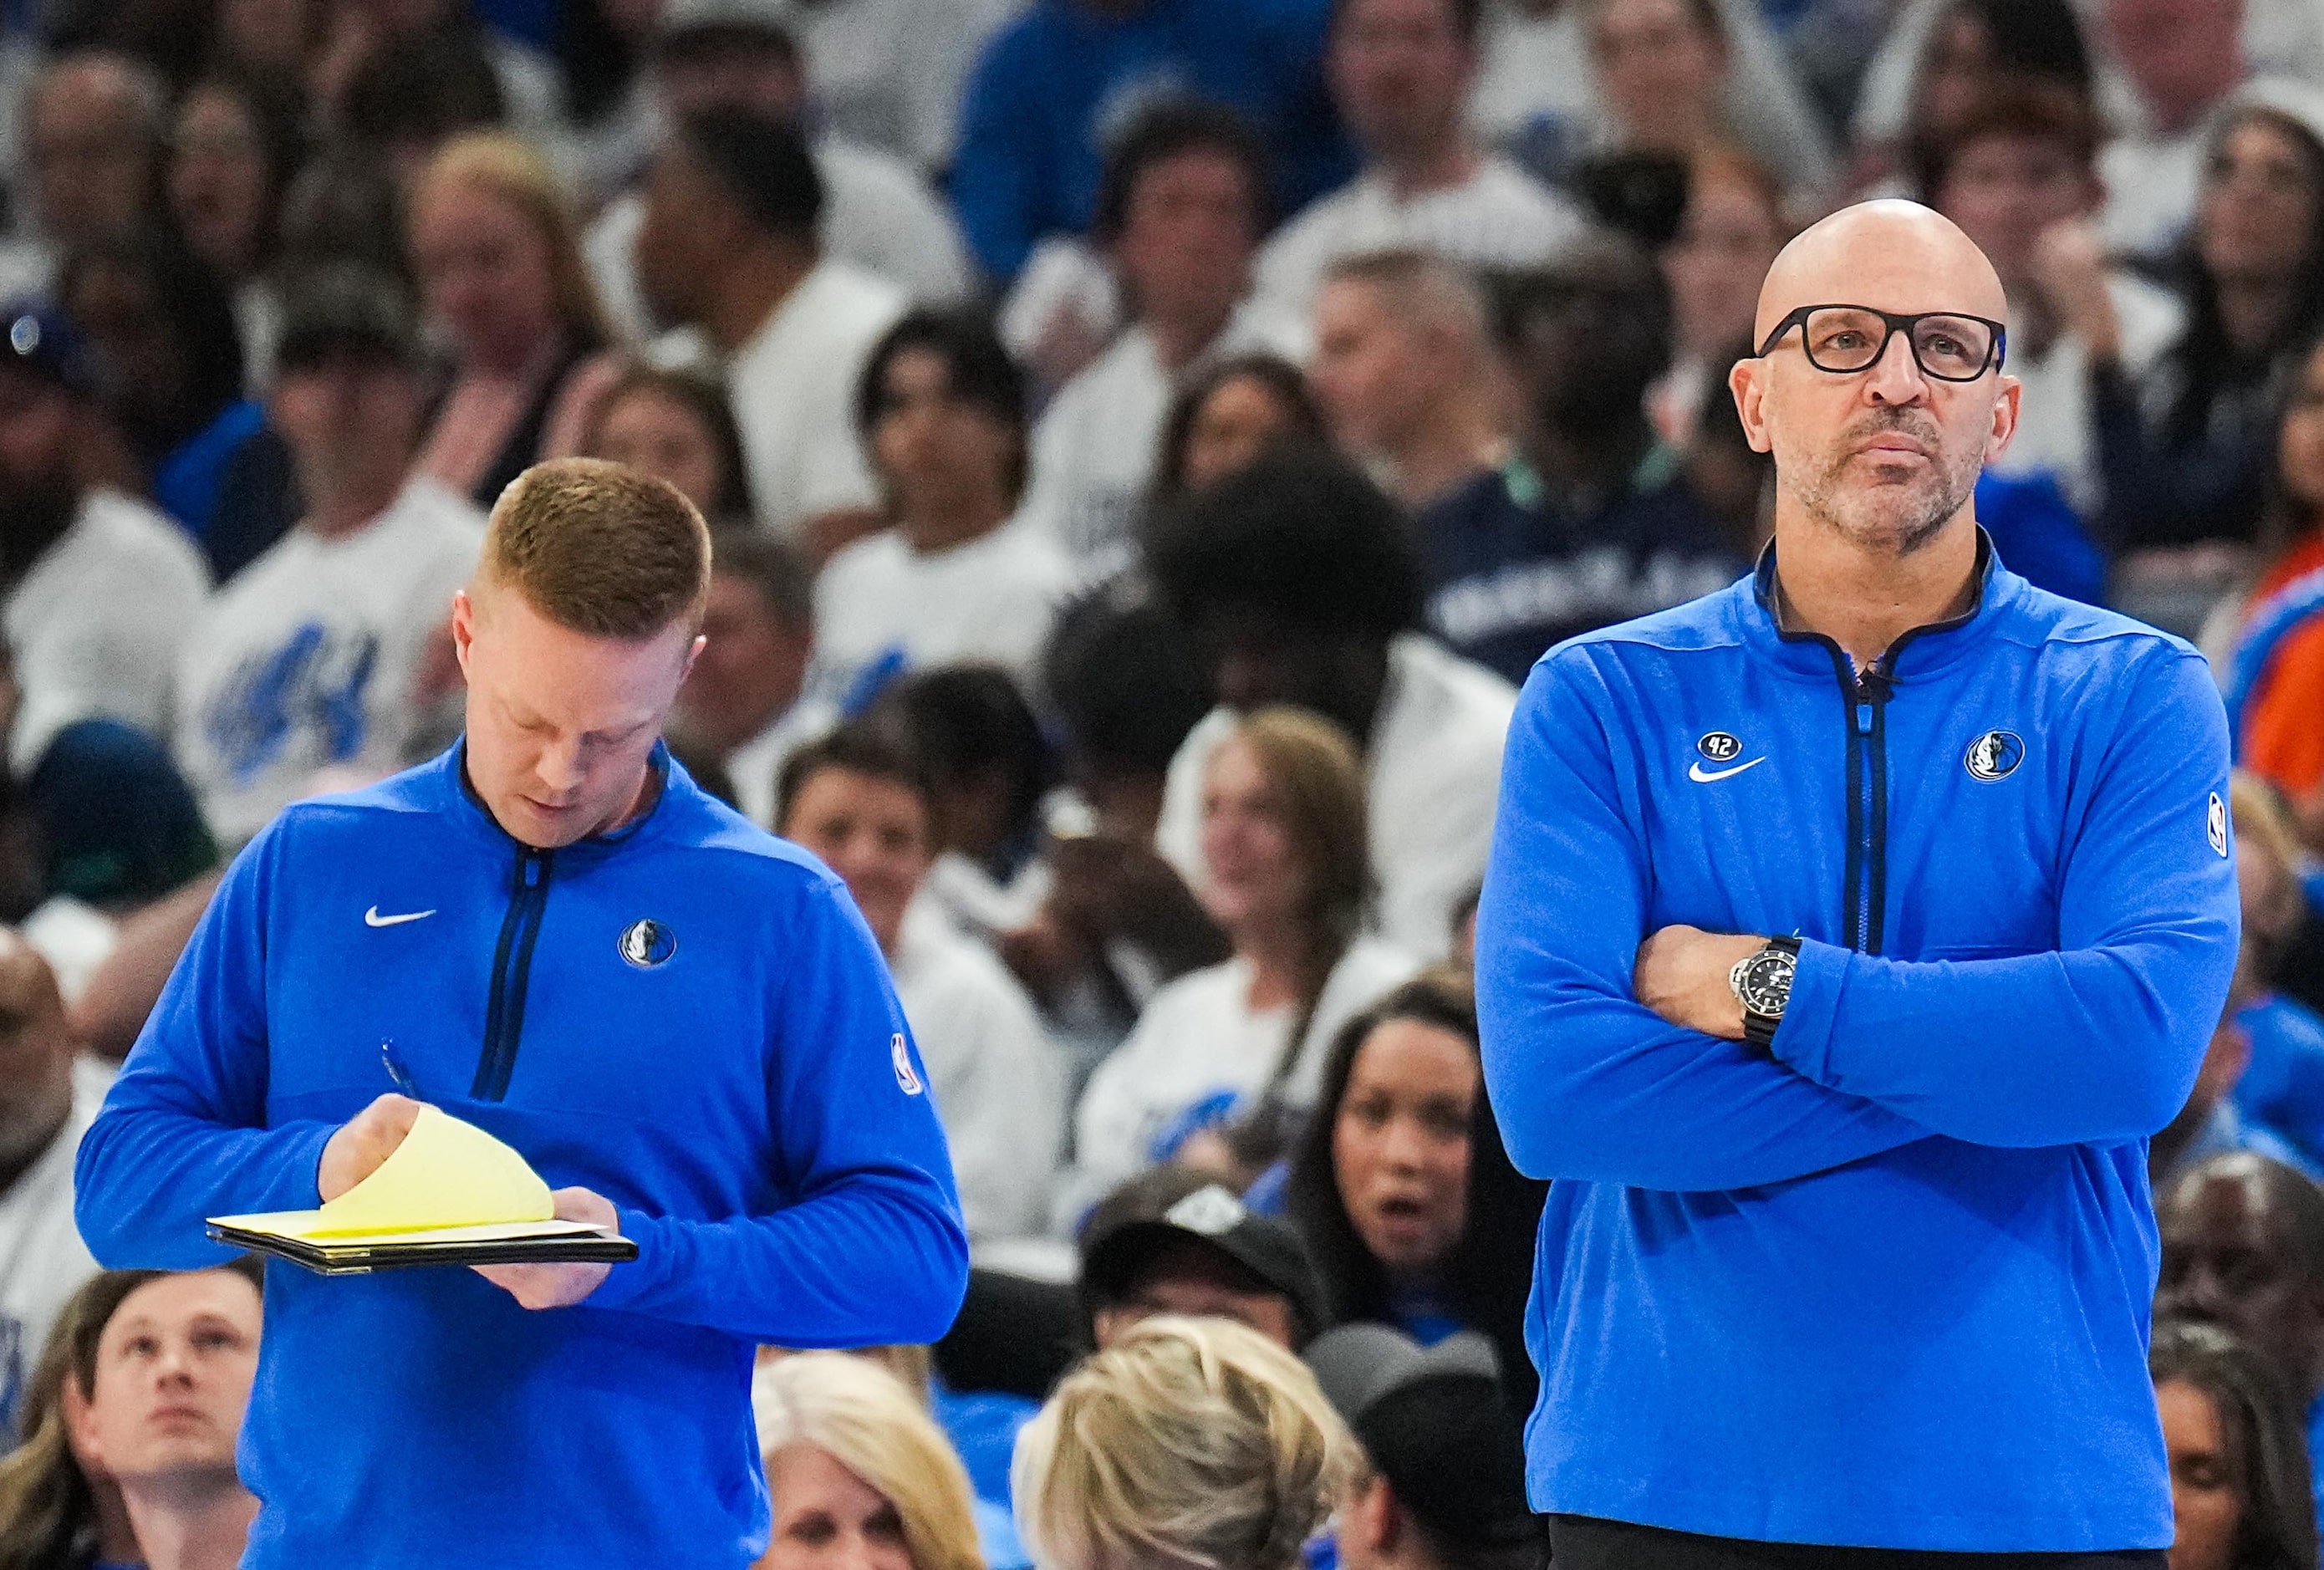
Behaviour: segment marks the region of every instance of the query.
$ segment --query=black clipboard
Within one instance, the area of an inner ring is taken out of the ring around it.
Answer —
[[[639,1257],[634,1241],[603,1232],[562,1232],[532,1238],[503,1239],[485,1242],[435,1241],[335,1242],[329,1240],[299,1240],[211,1223],[207,1227],[208,1237],[226,1245],[277,1258],[325,1276],[357,1275],[392,1270],[502,1264],[630,1261]]]

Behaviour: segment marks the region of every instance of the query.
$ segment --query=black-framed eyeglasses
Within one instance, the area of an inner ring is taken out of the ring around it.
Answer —
[[[1794,327],[1801,329],[1802,347],[1812,366],[1831,374],[1862,373],[1878,363],[1896,332],[1904,332],[1921,372],[1932,379],[1955,383],[1975,382],[1989,369],[1999,370],[2006,353],[2006,328],[2002,323],[1978,316],[1952,312],[1893,313],[1857,305],[1824,304],[1800,307],[1784,318],[1761,343],[1755,357],[1765,358]]]

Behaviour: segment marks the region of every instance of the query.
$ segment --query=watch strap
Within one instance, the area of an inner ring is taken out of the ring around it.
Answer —
[[[1781,1022],[1782,1016],[1766,1014],[1751,1009],[1747,1005],[1744,1010],[1745,1039],[1748,1044],[1764,1052],[1771,1051],[1773,1039]],[[1769,938],[1760,953],[1779,949],[1796,960],[1802,940],[1796,937],[1780,936]]]

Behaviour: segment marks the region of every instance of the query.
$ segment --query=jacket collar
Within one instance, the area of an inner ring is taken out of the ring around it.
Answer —
[[[673,815],[672,798],[696,789],[669,753],[667,742],[657,740],[647,764],[659,778],[659,788],[646,811],[611,833],[595,835],[556,850],[558,855],[592,859],[609,854],[653,830],[658,834]],[[504,851],[518,851],[521,844],[500,825],[474,788],[466,771],[466,734],[428,766],[434,778],[436,804],[478,836]]]
[[[1969,606],[1953,616],[1911,629],[1895,640],[1871,668],[1891,681],[1908,681],[1935,675],[1968,654],[1987,633],[2007,606],[2015,603],[2024,585],[1998,561],[1989,534],[1978,524],[1976,537],[1975,588]],[[1749,580],[1749,601],[1738,603],[1738,616],[1746,641],[1790,671],[1824,679],[1853,669],[1848,656],[1831,639],[1817,633],[1786,629],[1781,623],[1776,546],[1771,540],[1761,552]]]

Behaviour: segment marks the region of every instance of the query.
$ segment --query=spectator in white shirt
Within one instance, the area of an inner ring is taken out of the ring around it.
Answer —
[[[875,148],[929,172],[942,171],[951,164],[965,78],[992,31],[1020,7],[1019,0],[793,0],[817,110],[833,130],[866,148]]]
[[[1092,237],[1109,260],[1131,309],[1132,321],[1106,351],[1069,382],[1050,403],[1036,432],[1030,513],[1054,531],[1074,557],[1086,562],[1120,550],[1153,474],[1157,449],[1175,385],[1204,360],[1258,346],[1260,335],[1245,305],[1256,251],[1266,226],[1269,180],[1264,148],[1245,119],[1224,106],[1190,100],[1162,103],[1132,123],[1112,147],[1099,191]]]
[[[1265,454],[1287,446],[1319,446],[1328,439],[1323,420],[1304,372],[1276,354],[1254,353],[1212,363],[1194,371],[1178,394],[1165,422],[1148,505],[1166,507],[1248,467]]]
[[[1147,544],[1147,561],[1165,599],[1194,636],[1222,705],[1190,733],[1171,766],[1157,845],[1200,891],[1204,876],[1199,847],[1203,782],[1208,757],[1243,712],[1284,702],[1323,712],[1362,742],[1380,934],[1422,959],[1443,956],[1449,944],[1453,906],[1481,875],[1497,803],[1501,749],[1516,694],[1505,680],[1416,633],[1423,605],[1420,571],[1403,517],[1392,503],[1344,462],[1324,456],[1287,452],[1268,457],[1157,520]]]
[[[23,93],[21,132],[23,165],[15,192],[32,221],[0,248],[0,298],[46,291],[57,259],[72,248],[128,233],[153,217],[160,204],[160,180],[169,112],[165,88],[147,66],[115,54],[87,51],[61,56],[45,66]]]
[[[1309,381],[1339,448],[1368,467],[1407,510],[1416,513],[1475,476],[1500,466],[1509,455],[1510,396],[1491,346],[1486,300],[1473,280],[1458,265],[1419,251],[1401,250],[1344,258],[1333,265],[1318,300]]]
[[[1371,874],[1366,858],[1366,806],[1361,764],[1342,732],[1321,715],[1272,707],[1234,721],[1203,768],[1198,836],[1205,873],[1200,897],[1234,947],[1229,961],[1188,974],[1155,993],[1129,1037],[1093,1074],[1076,1111],[1074,1173],[1063,1193],[1067,1217],[1147,1165],[1170,1160],[1219,1170],[1246,1184],[1284,1153],[1291,1122],[1314,1102],[1325,1049],[1344,1022],[1416,969],[1414,959],[1362,932]]]
[[[819,230],[825,254],[880,278],[925,303],[948,303],[967,295],[973,277],[964,244],[948,211],[915,168],[890,153],[855,142],[842,130],[816,129],[800,37],[818,25],[823,6],[812,17],[789,0],[673,0],[659,21],[644,78],[645,94],[654,115],[670,120],[725,109],[791,124],[806,133],[826,194]],[[652,327],[632,254],[645,207],[641,192],[631,189],[613,197],[590,227],[584,246],[610,316],[632,337],[644,338]]]
[[[1343,255],[1397,245],[1428,250],[1472,265],[1519,267],[1545,262],[1572,243],[1586,226],[1579,210],[1502,156],[1480,150],[1463,122],[1478,61],[1479,0],[1342,0],[1336,7],[1326,60],[1333,97],[1365,159],[1364,171],[1351,185],[1310,205],[1274,236],[1259,259],[1258,293],[1267,311],[1304,321],[1328,267]]]
[[[1026,481],[1028,445],[1022,376],[988,326],[971,316],[920,310],[905,318],[872,349],[854,402],[857,429],[879,477],[887,527],[833,556],[816,582],[816,617],[819,664],[837,688],[873,671],[969,661],[992,661],[1028,682],[1072,572],[1054,537],[1015,516]]]
[[[2113,254],[2158,263],[2170,256],[2193,219],[2210,120],[2249,75],[2243,43],[2244,0],[2105,0],[2099,13],[2099,36],[2128,82],[2142,123],[2105,146],[2098,164],[2107,194],[2102,226],[2107,250]]]
[[[1714,388],[1724,398],[1725,377],[1738,344],[1749,337],[1758,287],[1789,234],[1781,189],[1774,177],[1754,159],[1736,151],[1711,148],[1688,160],[1686,195],[1676,234],[1656,256],[1673,306],[1673,364],[1648,396],[1653,423],[1665,440],[1683,448],[1692,441],[1699,411]]]
[[[647,183],[645,210],[634,246],[640,286],[660,319],[697,328],[722,365],[761,525],[802,539],[819,559],[876,523],[876,489],[850,425],[853,396],[871,347],[907,309],[899,291],[825,254],[817,227],[825,205],[825,183],[796,126],[729,111],[689,116],[658,156]]]
[[[714,531],[713,574],[701,629],[706,642],[679,692],[671,731],[724,766],[740,811],[763,827],[773,827],[776,781],[789,753],[834,723],[829,706],[801,697],[814,646],[810,573],[796,547],[758,532],[727,527]]]
[[[114,487],[135,471],[124,439],[99,402],[96,365],[80,336],[58,311],[26,304],[0,313],[0,626],[13,656],[21,698],[7,738],[9,767],[20,776],[29,773],[55,733],[78,719],[109,716],[159,737],[168,734],[173,672],[181,645],[202,607],[209,574],[198,550],[177,524]]]
[[[874,727],[844,727],[797,751],[782,770],[777,831],[822,858],[844,882],[889,962],[899,997],[929,1075],[931,1094],[950,1143],[965,1221],[973,1239],[1038,1233],[1063,1131],[1063,1065],[1024,992],[983,947],[954,931],[940,914],[915,903],[932,855],[932,796],[926,774],[909,751]]]
[[[466,501],[426,477],[408,478],[425,403],[415,327],[393,283],[352,267],[308,279],[290,301],[269,416],[291,451],[307,511],[300,523],[217,595],[189,644],[181,670],[178,755],[220,838],[235,843],[252,836],[283,806],[313,790],[320,771],[379,777],[401,767],[422,712],[422,672],[447,660],[450,598],[474,571],[484,520]]]

